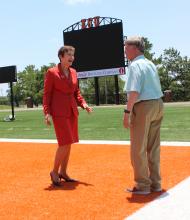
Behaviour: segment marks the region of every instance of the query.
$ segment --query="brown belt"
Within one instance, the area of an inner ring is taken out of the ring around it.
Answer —
[[[160,98],[158,99],[152,99],[146,100],[142,100],[136,103],[151,101],[156,101],[162,99]]]

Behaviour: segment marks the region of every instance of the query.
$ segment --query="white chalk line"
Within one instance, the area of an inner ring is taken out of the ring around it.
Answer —
[[[7,142],[30,143],[57,143],[57,140],[53,139],[24,139],[0,138],[0,142]],[[80,140],[78,144],[96,144],[113,145],[124,145],[128,146],[130,145],[130,141],[122,141],[104,140]],[[162,143],[161,141],[161,146],[177,146],[186,147],[190,147],[190,142],[173,142],[163,141]]]
[[[189,220],[190,218],[190,210],[189,206],[190,202],[190,192],[189,188],[190,184],[190,177],[187,178],[163,194],[153,201],[149,203],[128,217],[125,218],[125,220],[177,220]]]

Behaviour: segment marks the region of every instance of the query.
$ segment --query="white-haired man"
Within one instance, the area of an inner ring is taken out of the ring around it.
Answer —
[[[135,36],[133,37],[128,37],[125,43],[125,51],[127,58],[131,61],[127,73],[127,78],[125,88],[128,98],[127,106],[124,110],[123,124],[125,128],[130,128],[131,150],[131,160],[134,172],[134,176],[135,186],[131,189],[126,190],[135,194],[148,194],[152,191],[161,192],[160,161],[160,128],[163,115],[163,103],[161,98],[163,95],[158,74],[155,65],[150,61],[144,57],[145,44],[142,37]]]

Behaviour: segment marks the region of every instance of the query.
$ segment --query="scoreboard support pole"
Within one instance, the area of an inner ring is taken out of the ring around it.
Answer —
[[[118,76],[119,75],[115,75],[114,77],[115,83],[115,104],[118,105],[120,104],[119,90]]]
[[[96,77],[94,78],[95,86],[95,100],[96,106],[99,106],[100,102],[99,95],[99,82],[98,77]]]
[[[12,116],[13,117],[9,120],[15,120],[14,107],[14,101],[13,88],[13,82],[10,82],[10,87],[11,97],[10,95],[11,102]]]

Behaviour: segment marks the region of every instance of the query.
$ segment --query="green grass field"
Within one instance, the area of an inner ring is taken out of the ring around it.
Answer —
[[[98,107],[94,108],[93,114],[89,115],[84,111],[80,109],[79,126],[79,134],[81,140],[129,140],[129,131],[124,129],[122,125],[123,107]],[[19,138],[42,139],[55,139],[53,127],[47,128],[44,123],[43,114],[41,110],[35,111],[20,111],[16,112],[16,120],[13,122],[4,122],[3,119],[6,116],[10,114],[10,112],[0,112],[0,138]],[[161,130],[161,141],[190,141],[190,106],[182,106],[165,106],[165,114]]]

